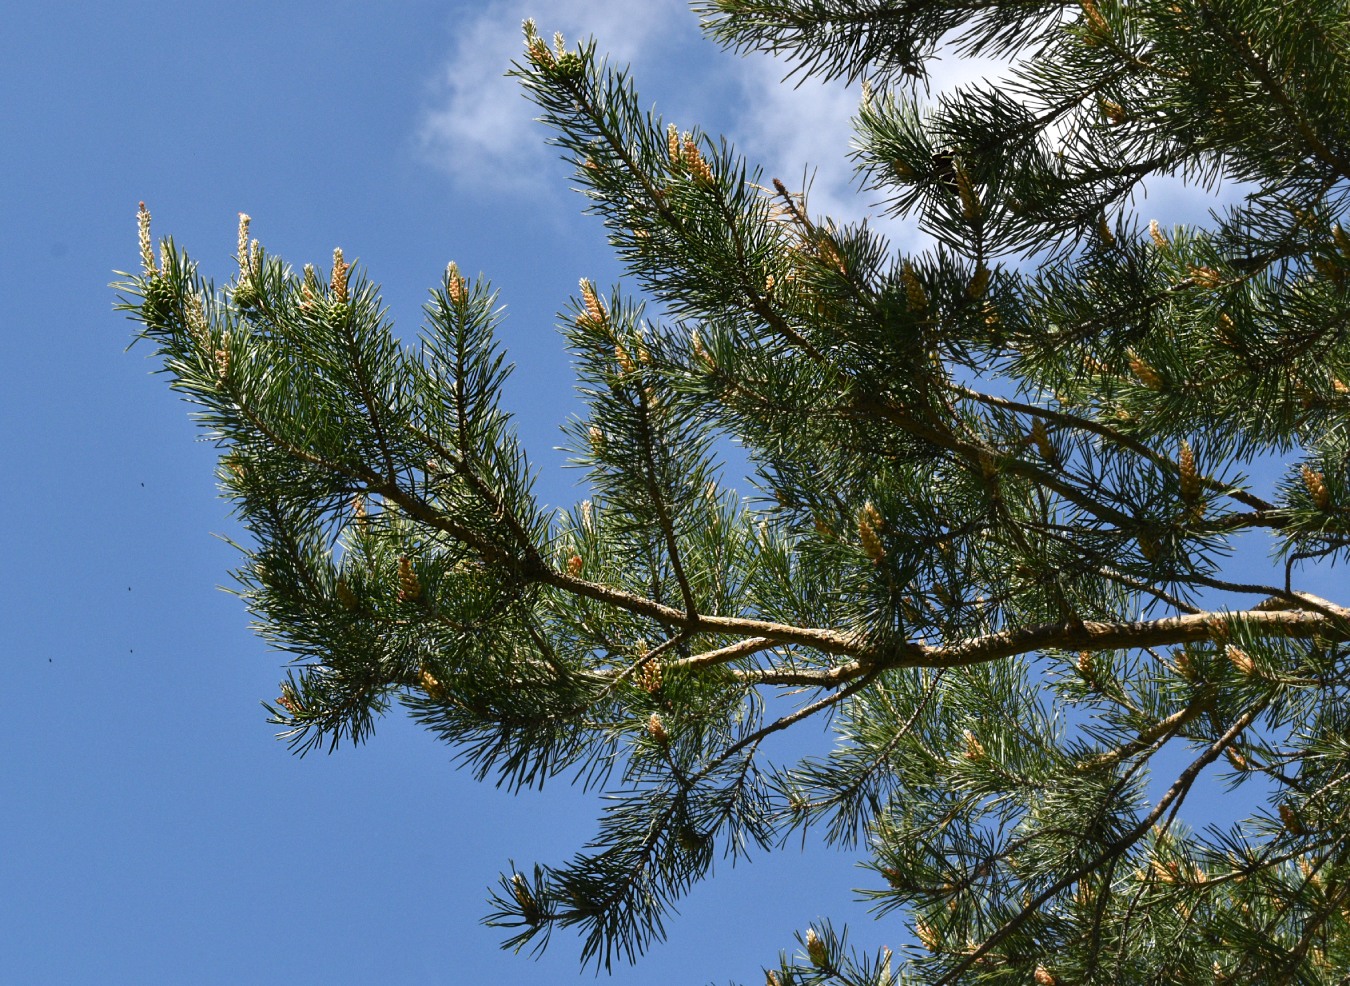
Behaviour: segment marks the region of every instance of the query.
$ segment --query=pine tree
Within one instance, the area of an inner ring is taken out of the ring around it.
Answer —
[[[496,295],[450,266],[430,299],[419,344],[397,341],[373,285],[336,253],[330,271],[294,271],[239,230],[238,273],[218,289],[167,239],[157,256],[142,206],[142,270],[120,285],[124,306],[222,451],[220,481],[253,538],[237,578],[265,636],[295,657],[271,714],[298,751],[362,741],[393,702],[464,755],[477,774],[523,788],[564,772],[610,792],[595,844],[568,862],[505,874],[490,908],[512,947],[543,945],[555,927],[579,929],[583,962],[632,961],[660,936],[670,907],[713,863],[810,828],[869,860],[868,897],[915,935],[907,957],[854,951],[830,925],[813,926],[767,975],[768,983],[1333,983],[1350,964],[1350,609],[1299,588],[1309,568],[1343,560],[1350,545],[1349,235],[1340,223],[1350,176],[1350,6],[1247,0],[711,0],[700,5],[707,31],[724,46],[791,56],[801,72],[865,82],[855,152],[868,195],[932,235],[933,248],[903,256],[871,228],[811,214],[802,194],[752,168],[726,143],[643,112],[628,75],[599,59],[594,43],[549,45],[529,23],[517,76],[570,161],[638,291],[604,295],[586,280],[562,317],[587,412],[565,426],[591,496],[568,513],[545,510],[498,394],[509,367],[495,338]],[[1132,198],[1149,178],[1240,182],[1234,202],[1198,225],[1143,224]],[[931,57],[945,51],[1011,58],[1010,75],[931,99],[923,86]],[[1227,781],[1251,816],[1227,826],[1188,827],[1187,803],[1201,777]],[[798,762],[775,762],[762,751],[775,733],[832,716],[837,743]],[[1225,578],[1236,540],[1254,531],[1273,549],[1269,585]],[[758,470],[754,498],[725,486],[716,449],[735,439]]]

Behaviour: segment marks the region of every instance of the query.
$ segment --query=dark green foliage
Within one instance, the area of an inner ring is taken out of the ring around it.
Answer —
[[[902,256],[871,228],[812,215],[803,197],[744,162],[729,144],[645,113],[626,74],[598,60],[594,43],[550,47],[529,28],[519,76],[649,306],[587,283],[562,317],[587,409],[564,427],[592,498],[554,518],[535,505],[530,468],[497,401],[506,371],[492,291],[450,269],[431,299],[419,348],[397,343],[373,288],[336,257],[331,277],[295,273],[240,235],[240,274],[218,291],[168,242],[156,261],[142,213],[142,273],[120,285],[129,311],[223,453],[221,479],[253,538],[238,580],[263,634],[296,659],[271,713],[298,749],[362,740],[395,701],[452,746],[475,775],[519,788],[567,773],[610,795],[594,842],[564,864],[504,874],[488,920],[511,931],[508,947],[543,946],[555,925],[579,930],[584,962],[632,961],[660,936],[678,898],[714,865],[808,829],[868,855],[866,898],[913,933],[904,955],[855,953],[828,924],[811,929],[768,975],[769,983],[1333,983],[1350,962],[1349,608],[1299,590],[1305,564],[1342,562],[1349,546],[1350,236],[1343,227],[1350,168],[1350,6],[1223,0],[1012,1],[722,0],[699,5],[714,39],[795,58],[798,72],[870,82],[857,119],[859,169],[873,195],[932,235],[933,249]],[[1232,190],[1204,227],[1146,221],[1132,206],[1144,182],[1168,176]],[[929,98],[924,64],[940,47],[1014,58],[1008,79]],[[833,715],[836,744],[795,762],[769,759],[773,736],[811,717]],[[1183,822],[1200,783],[1227,782],[1249,819],[1194,831]],[[743,502],[722,484],[715,448],[737,440],[757,470],[759,499]],[[1236,583],[1228,569],[1239,537],[1271,541],[1270,584]]]

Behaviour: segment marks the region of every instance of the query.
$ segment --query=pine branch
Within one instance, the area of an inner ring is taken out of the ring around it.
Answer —
[[[959,962],[950,968],[935,982],[934,986],[954,986],[969,969],[1034,916],[1051,900],[1085,875],[1122,856],[1146,834],[1165,815],[1179,807],[1203,769],[1219,757],[1232,741],[1257,718],[1264,709],[1264,704],[1248,710],[1181,773],[1152,809],[1131,830],[1088,861],[1055,880],[1044,890],[1024,905],[1016,915],[988,936]]]

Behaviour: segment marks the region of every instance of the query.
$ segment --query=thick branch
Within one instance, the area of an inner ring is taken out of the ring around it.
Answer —
[[[946,668],[968,666],[1043,650],[1111,650],[1173,645],[1222,638],[1230,622],[1238,622],[1261,635],[1307,639],[1320,636],[1329,640],[1350,640],[1350,611],[1337,606],[1328,614],[1298,610],[1255,609],[1235,612],[1211,612],[1116,623],[1092,622],[1064,622],[1002,631],[947,645],[906,644],[901,651],[889,654],[867,649],[853,661],[825,671],[736,671],[742,680],[765,684],[831,687],[874,670],[877,666]]]
[[[786,643],[809,647],[827,653],[852,656],[868,654],[869,647],[856,635],[823,628],[798,627],[758,619],[691,614],[627,591],[569,576],[552,569],[548,569],[539,574],[539,581],[564,591],[618,607],[629,612],[647,617],[692,633],[742,635],[765,638],[775,644]],[[917,654],[918,645],[910,645]]]

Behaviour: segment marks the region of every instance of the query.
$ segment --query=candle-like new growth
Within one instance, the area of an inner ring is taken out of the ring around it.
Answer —
[[[333,252],[332,270],[330,280],[330,293],[333,300],[340,303],[345,303],[348,298],[348,279],[350,266],[345,260],[341,248],[335,248]]]
[[[583,313],[577,317],[577,325],[599,330],[607,330],[609,323],[609,317],[608,312],[600,300],[592,283],[583,277],[580,281],[580,289],[582,293],[584,308]]]
[[[398,584],[397,597],[400,602],[413,602],[419,600],[422,594],[420,581],[410,559],[406,556],[401,556],[398,561]]]
[[[1326,484],[1324,474],[1305,464],[1301,466],[1301,476],[1306,489],[1315,506],[1320,510],[1327,510],[1330,506],[1330,494]]]
[[[250,271],[249,231],[252,217],[240,211],[238,215],[236,259],[238,263],[240,280],[246,278]]]
[[[919,313],[926,312],[929,302],[928,296],[917,274],[911,265],[906,261],[901,275],[908,307],[911,312]]]
[[[1178,467],[1180,491],[1183,501],[1193,506],[1200,506],[1199,499],[1203,486],[1203,482],[1196,465],[1193,451],[1189,443],[1182,439],[1179,446]]]
[[[467,297],[466,288],[466,279],[460,274],[457,264],[451,262],[447,267],[445,276],[446,292],[451,303],[457,306],[462,306],[465,302]]]
[[[142,200],[139,204],[137,216],[140,253],[143,272],[148,275],[156,273],[156,267],[150,229],[151,219],[150,213]]]

